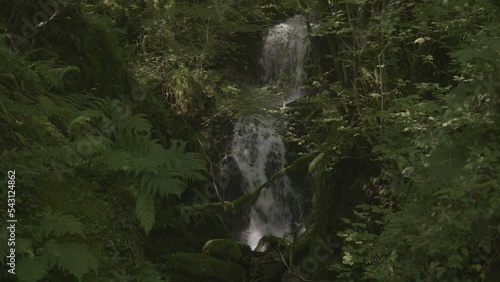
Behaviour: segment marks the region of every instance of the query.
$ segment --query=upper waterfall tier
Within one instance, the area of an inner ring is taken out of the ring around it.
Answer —
[[[285,22],[274,26],[265,37],[262,55],[259,62],[263,72],[261,78],[266,83],[281,88],[284,96],[280,102],[287,103],[304,96],[305,92],[301,88],[306,77],[305,66],[305,62],[310,52],[311,44],[308,35],[306,22],[304,16],[296,15]]]

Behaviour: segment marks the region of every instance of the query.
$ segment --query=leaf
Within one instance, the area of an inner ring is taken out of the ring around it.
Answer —
[[[474,59],[483,59],[489,61],[493,61],[499,56],[497,55],[496,55],[495,51],[488,49],[487,49],[466,48],[455,52],[450,53],[452,57],[457,58],[457,60],[461,62],[466,63]]]
[[[151,173],[149,173],[143,176],[141,183],[141,188],[145,191],[154,195],[158,194],[163,197],[166,197],[171,194],[180,196],[183,191],[188,187],[182,180],[178,178],[180,174],[173,172],[163,171],[158,175]]]
[[[150,133],[152,126],[148,120],[145,118],[148,117],[144,114],[137,114],[132,116],[128,119],[126,121],[127,124],[129,129],[133,129],[132,130],[137,133],[142,132]]]
[[[414,42],[414,44],[418,44],[416,43],[420,44],[424,43],[426,40],[425,38],[421,37],[419,38],[417,38]]]
[[[39,99],[39,102],[42,109],[43,110],[48,114],[53,113],[59,110],[61,108],[57,106],[56,106],[52,100],[49,97],[45,96],[41,96],[37,99]]]
[[[60,237],[64,235],[78,235],[85,239],[83,224],[81,224],[77,218],[71,215],[65,215],[61,213],[48,213],[40,220],[40,228],[38,232],[42,238],[47,238],[53,235]]]
[[[131,167],[134,172],[135,170],[135,176],[137,176],[141,173],[158,173],[160,168],[161,163],[158,159],[154,159],[143,156],[137,155],[135,155],[131,160]]]
[[[140,192],[137,198],[136,203],[136,207],[135,209],[137,217],[142,227],[147,234],[150,232],[154,225],[155,221],[155,209],[153,196],[149,193],[144,192]]]
[[[94,160],[98,163],[104,165],[106,169],[114,171],[122,170],[126,170],[130,167],[131,163],[132,156],[127,152],[120,150],[113,150],[95,158]]]
[[[187,143],[182,141],[176,140],[171,140],[172,144],[170,148],[166,151],[165,162],[164,162],[168,169],[180,172],[183,180],[189,181],[194,180],[202,180],[206,179],[198,172],[206,171],[206,162],[200,154],[192,152],[184,152],[186,144]]]
[[[53,240],[46,242],[44,255],[49,259],[49,267],[53,267],[56,266],[62,270],[65,271],[74,276],[80,281],[81,281],[84,275],[92,270],[97,270],[98,264],[98,260],[86,247],[79,243],[58,243]]]
[[[44,277],[47,274],[48,270],[47,262],[42,259],[44,258],[36,257],[21,257],[17,263],[17,270],[16,275],[18,276],[19,280],[25,282],[38,281]]]

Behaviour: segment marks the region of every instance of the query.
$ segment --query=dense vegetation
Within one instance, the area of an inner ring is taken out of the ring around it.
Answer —
[[[500,33],[500,4],[494,0],[341,0],[231,1],[209,0],[112,0],[30,1],[0,0],[0,106],[2,193],[1,281],[496,281],[500,278]],[[307,231],[293,241],[268,239],[274,247],[259,256],[235,240],[241,210],[253,202],[258,194],[245,196],[229,201],[221,190],[218,161],[223,156],[232,131],[231,124],[246,112],[262,108],[262,99],[253,99],[244,86],[257,80],[260,42],[269,27],[298,13],[306,16],[313,48],[308,66],[307,96],[286,108],[288,157],[289,166],[276,174],[290,173],[307,180],[304,186],[313,197],[312,211],[306,221]],[[16,275],[8,274],[10,249],[7,208],[16,210]],[[15,203],[6,199],[14,182],[8,182],[8,171],[15,171]]]

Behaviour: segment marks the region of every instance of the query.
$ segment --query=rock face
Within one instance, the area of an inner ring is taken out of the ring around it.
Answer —
[[[168,275],[168,281],[173,282],[193,282],[197,281],[210,282],[240,282],[245,281],[245,270],[237,264],[219,259],[203,254],[196,254],[179,252],[169,256],[166,263],[166,268]]]

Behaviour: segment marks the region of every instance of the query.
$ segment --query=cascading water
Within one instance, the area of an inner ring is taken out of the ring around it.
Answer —
[[[310,51],[310,47],[311,43],[308,37],[308,33],[305,18],[299,15],[296,15],[285,22],[275,26],[270,30],[265,38],[262,55],[259,61],[259,64],[263,70],[262,79],[265,83],[281,88],[285,92],[283,97],[280,102],[287,103],[295,100],[304,96],[304,92],[301,88],[306,77],[306,73],[304,68],[306,59]]]
[[[272,121],[262,116],[251,116],[242,119],[236,126],[232,146],[232,155],[238,165],[243,177],[243,187],[246,193],[252,192],[271,177],[275,173],[285,167],[285,149],[282,138],[273,130]],[[288,177],[284,176],[274,181],[271,186],[262,190],[259,197],[250,212],[250,221],[248,229],[244,233],[242,239],[254,249],[263,235],[270,234],[282,238],[289,230],[294,217],[292,209],[294,196]]]
[[[273,27],[265,38],[262,55],[259,63],[263,70],[262,79],[265,83],[289,93],[279,101],[270,98],[270,105],[274,105],[278,102],[287,103],[304,96],[304,92],[300,88],[306,76],[304,69],[304,62],[309,53],[310,47],[305,20],[302,16],[296,16],[283,23]],[[285,148],[282,138],[275,131],[274,120],[264,116],[253,115],[241,119],[235,126],[233,138],[231,155],[236,162],[242,174],[243,189],[248,194],[267,181],[272,175],[285,167]],[[298,220],[301,215],[300,201],[296,196],[287,177],[283,176],[274,181],[269,187],[262,190],[258,199],[250,211],[250,220],[248,228],[242,235],[242,240],[255,249],[261,237],[268,234],[278,237],[282,237],[289,232],[294,221]]]

